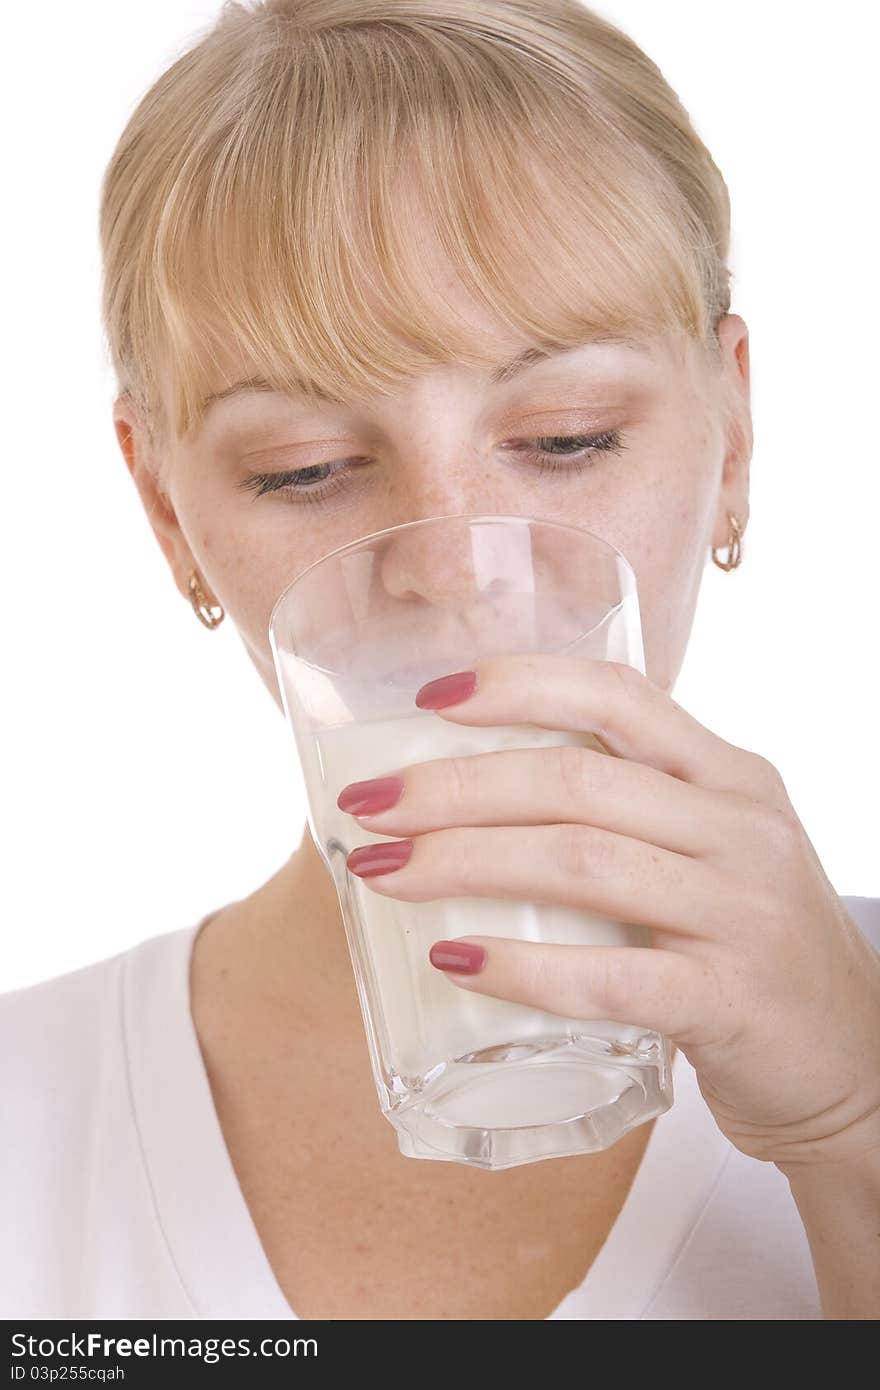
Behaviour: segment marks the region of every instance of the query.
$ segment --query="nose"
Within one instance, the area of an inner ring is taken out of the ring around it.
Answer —
[[[465,520],[444,520],[443,517],[466,517],[467,513],[459,511],[436,517],[425,517],[405,526],[396,534],[392,530],[382,556],[380,576],[382,590],[389,596],[402,601],[421,601],[436,605],[455,601],[465,594],[470,598],[479,586],[479,563],[474,551],[474,533]]]
[[[535,582],[532,532],[526,523],[515,524],[518,513],[452,513],[443,518],[427,518],[389,535],[381,557],[378,588],[394,608],[396,633],[407,632],[412,659],[461,662],[517,642],[532,642],[535,617]],[[514,524],[502,524],[501,517],[514,518]]]
[[[390,534],[381,558],[380,579],[383,592],[398,601],[428,604],[437,607],[479,606],[482,601],[489,602],[495,594],[533,591],[535,578],[533,568],[542,537],[526,524],[527,512],[504,511],[500,512],[458,512],[408,525]]]

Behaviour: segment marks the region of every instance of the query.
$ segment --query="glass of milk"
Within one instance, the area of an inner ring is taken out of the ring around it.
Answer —
[[[648,929],[573,907],[486,897],[455,897],[410,903],[377,893],[345,867],[352,848],[395,838],[368,832],[335,804],[342,787],[426,761],[507,749],[581,744],[612,756],[596,736],[528,725],[465,727],[414,705],[420,685],[497,653],[554,653],[575,659],[621,661],[645,671],[636,578],[627,560],[612,545],[580,527],[516,515],[460,515],[428,518],[384,529],[335,550],[300,573],[278,598],[270,617],[269,638],[286,715],[293,732],[304,774],[310,834],[335,884],[352,961],[381,1110],[395,1128],[402,1154],[493,1169],[608,1148],[632,1128],[668,1110],[673,1100],[669,1041],[637,1023],[569,1018],[458,988],[429,962],[429,948],[437,940],[475,934],[553,943],[651,946]]]

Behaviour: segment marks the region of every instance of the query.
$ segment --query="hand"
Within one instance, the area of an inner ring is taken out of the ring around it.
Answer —
[[[393,808],[355,818],[369,832],[411,837],[404,867],[364,879],[372,891],[408,902],[474,895],[572,905],[651,930],[651,948],[544,944],[491,936],[458,938],[485,948],[485,963],[476,974],[448,973],[457,986],[576,1018],[635,1022],[665,1035],[686,1054],[720,1129],[743,1153],[789,1171],[801,1165],[856,1160],[880,1140],[880,956],[851,921],[826,876],[772,763],[711,733],[649,679],[627,664],[543,655],[498,656],[476,664],[476,692],[436,712],[439,717],[470,726],[531,724],[597,736],[609,753],[575,745],[500,751],[423,762],[398,771],[403,791]]]

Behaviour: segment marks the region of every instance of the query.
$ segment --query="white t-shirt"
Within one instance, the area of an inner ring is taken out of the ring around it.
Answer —
[[[116,956],[0,996],[0,1318],[296,1319],[271,1270],[237,1180],[220,1128],[190,1011],[189,966],[193,941],[206,916],[197,923],[148,939]],[[745,1157],[721,1134],[698,1088],[695,1072],[681,1052],[674,1057],[674,1104],[657,1119],[628,1198],[585,1280],[567,1294],[549,1317],[556,1319],[822,1319],[807,1239],[786,1179],[774,1165]],[[844,898],[848,911],[872,942],[880,948],[880,899]]]

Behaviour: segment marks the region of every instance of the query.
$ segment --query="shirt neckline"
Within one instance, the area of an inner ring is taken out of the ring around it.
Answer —
[[[197,932],[221,909],[215,909],[192,925],[145,940],[125,955],[123,975],[123,1028],[134,1116],[158,1222],[185,1296],[197,1318],[300,1320],[283,1294],[265,1252],[240,1187],[217,1115],[191,1011],[190,964]],[[700,1092],[693,1068],[679,1049],[673,1060],[674,1105],[656,1120],[634,1180],[617,1220],[582,1283],[567,1293],[547,1319],[639,1319],[659,1289],[708,1198],[733,1147],[716,1124]]]

